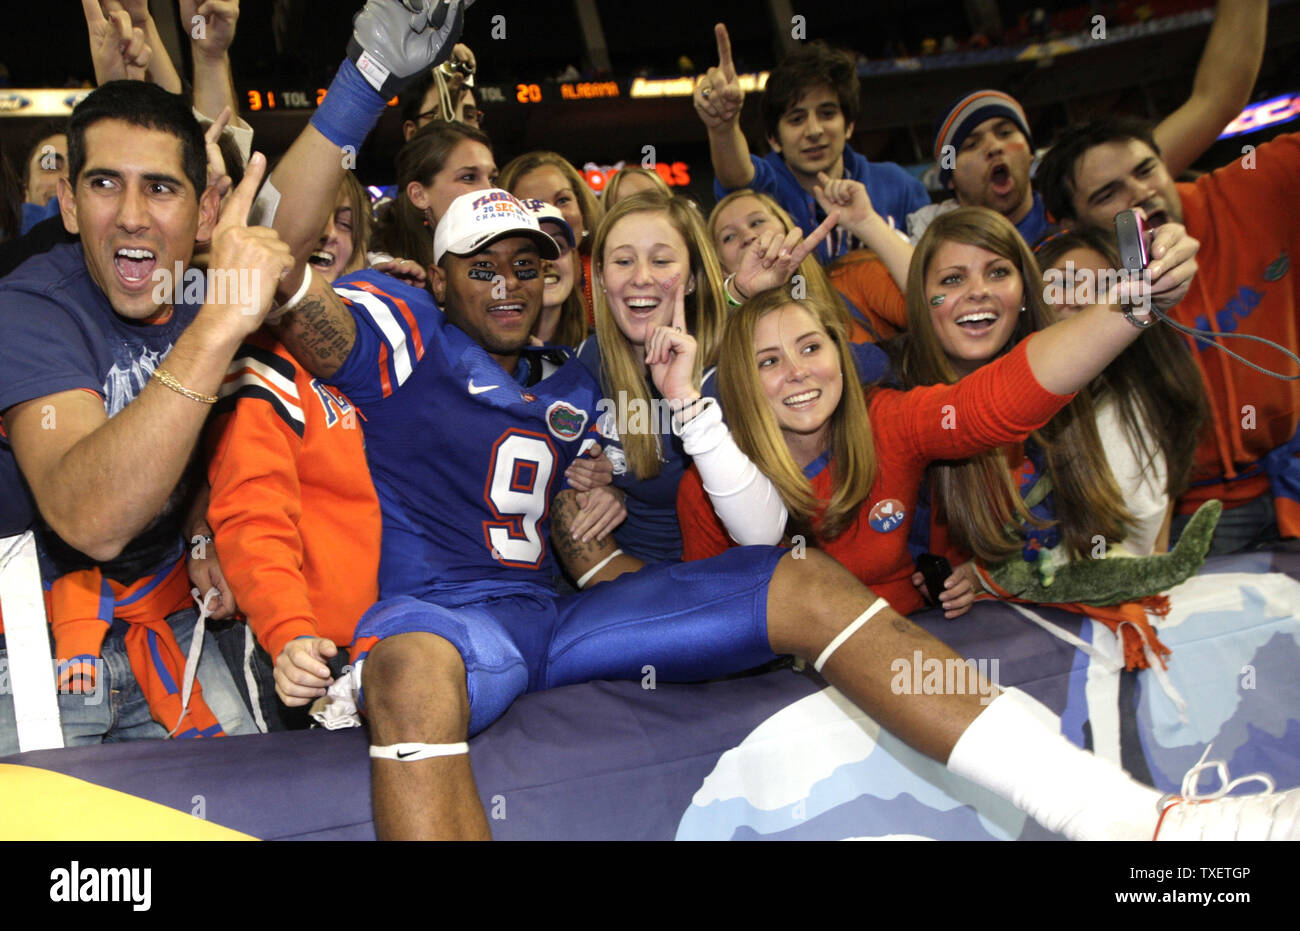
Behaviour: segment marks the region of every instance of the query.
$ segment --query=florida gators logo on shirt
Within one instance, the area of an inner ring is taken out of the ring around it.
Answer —
[[[905,519],[906,513],[902,502],[891,498],[876,503],[871,509],[868,516],[870,526],[875,530],[882,533],[890,532],[900,526]]]
[[[548,407],[546,414],[548,429],[560,440],[570,441],[580,436],[587,421],[587,413],[564,401],[557,400]]]

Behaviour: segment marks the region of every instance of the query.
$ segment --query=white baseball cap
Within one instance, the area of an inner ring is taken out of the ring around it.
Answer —
[[[502,189],[485,189],[464,194],[455,199],[437,223],[434,239],[434,263],[438,263],[446,253],[461,256],[473,255],[494,242],[512,236],[522,236],[535,240],[544,259],[558,259],[559,249],[553,238],[541,228],[537,219],[512,195]]]
[[[576,238],[570,225],[559,208],[543,200],[532,198],[530,199],[520,199],[520,203],[534,215],[539,223],[548,222],[558,225],[570,248],[576,248]]]

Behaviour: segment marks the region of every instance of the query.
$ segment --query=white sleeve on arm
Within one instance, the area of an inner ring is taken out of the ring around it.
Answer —
[[[241,163],[246,167],[251,156],[254,131],[252,127],[238,115],[233,115],[225,128],[230,134],[241,156]],[[212,124],[213,120],[201,113],[196,109],[191,109],[204,132]]]
[[[1126,528],[1127,533],[1123,543],[1126,550],[1136,556],[1150,555],[1160,534],[1169,502],[1167,491],[1167,464],[1164,454],[1151,435],[1149,425],[1143,420],[1146,445],[1155,453],[1150,460],[1139,452],[1124,426],[1119,409],[1113,396],[1107,395],[1096,404],[1096,425],[1107,463],[1121,493],[1121,500],[1134,519],[1134,524]]]
[[[684,449],[692,458],[700,473],[703,485],[717,515],[733,539],[741,545],[777,545],[783,537],[788,515],[785,506],[772,482],[739,450],[722,418],[720,407],[711,399],[706,399],[700,412],[679,429]]]
[[[231,134],[241,156],[245,168],[251,158],[254,135],[254,129],[236,114],[227,125],[227,129]]]

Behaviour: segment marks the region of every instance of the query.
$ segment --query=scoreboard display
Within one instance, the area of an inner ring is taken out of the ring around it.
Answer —
[[[605,100],[689,97],[697,79],[690,76],[663,79],[635,78],[630,81],[520,82],[512,85],[478,84],[473,89],[480,103],[530,105],[555,102],[588,102]],[[319,106],[327,92],[325,88],[266,87],[249,87],[245,92],[247,111],[254,112],[285,110],[309,110]],[[739,81],[746,92],[763,91],[769,72],[740,74]],[[398,98],[392,98],[388,106],[396,106]]]
[[[308,110],[317,108],[325,97],[327,92],[326,88],[317,88],[313,91],[302,89],[274,89],[251,88],[246,91],[246,109],[251,112],[282,110]],[[388,101],[388,106],[396,106],[399,98],[395,97]]]

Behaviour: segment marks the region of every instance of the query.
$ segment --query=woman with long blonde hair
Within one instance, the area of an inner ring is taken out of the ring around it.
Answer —
[[[723,276],[698,213],[685,199],[645,191],[621,200],[598,227],[593,243],[595,334],[582,344],[577,355],[601,384],[607,406],[600,425],[607,453],[614,466],[614,486],[626,493],[627,520],[614,534],[621,548],[648,563],[680,558],[680,534],[676,522],[676,486],[688,460],[682,441],[667,422],[670,412],[654,384],[647,360],[648,340],[657,327],[672,325],[678,300],[681,304],[681,330],[697,346],[688,380],[711,393],[712,373],[727,306],[722,285]]]
[[[888,377],[889,361],[884,352],[873,345],[881,340],[872,313],[864,314],[836,288],[812,251],[836,225],[845,225],[844,217],[854,211],[853,197],[866,198],[865,189],[859,182],[844,180],[822,189],[822,200],[828,211],[827,219],[806,239],[789,214],[770,196],[743,188],[721,199],[709,216],[709,231],[721,265],[728,275],[723,284],[729,305],[738,307],[751,295],[788,282],[795,297],[810,296],[834,309],[853,346],[853,353],[863,384],[875,383]],[[902,313],[901,295],[891,282],[888,290],[898,298],[898,315]],[[854,194],[854,186],[862,191],[859,196]],[[859,227],[858,235],[868,235]],[[849,221],[854,228],[863,226]]]
[[[680,558],[681,538],[676,516],[676,489],[691,454],[686,439],[669,426],[665,398],[655,386],[646,341],[655,328],[673,322],[669,293],[684,279],[681,339],[690,342],[694,368],[689,374],[693,390],[717,399],[712,374],[728,304],[721,268],[700,214],[688,200],[645,191],[620,201],[605,219],[597,234],[594,253],[596,276],[596,335],[581,347],[579,356],[601,383],[610,406],[601,426],[607,442],[606,453],[615,465],[615,485],[627,494],[628,519],[615,536],[622,548],[648,562]],[[779,498],[751,465],[740,461],[735,481],[725,482],[730,500],[720,506],[737,513],[736,539],[748,539],[750,521],[757,528],[765,527],[764,515],[785,520]],[[771,262],[754,263],[746,281],[756,289],[787,281],[834,224],[834,217],[805,240],[800,230],[782,237],[782,249],[771,248]],[[859,371],[868,381],[878,380],[886,370],[886,358],[874,346],[854,345]]]

